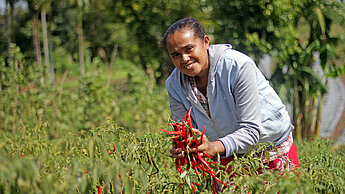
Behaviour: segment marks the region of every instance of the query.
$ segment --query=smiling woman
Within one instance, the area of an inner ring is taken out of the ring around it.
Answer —
[[[293,127],[285,107],[276,93],[255,64],[253,60],[244,54],[232,49],[230,44],[210,45],[209,37],[204,32],[202,25],[195,18],[186,18],[176,22],[169,27],[164,36],[163,42],[172,61],[176,68],[166,81],[166,87],[168,91],[171,111],[173,120],[180,122],[188,110],[192,106],[191,116],[194,128],[201,134],[202,129],[206,126],[205,134],[202,139],[202,143],[196,150],[214,157],[220,154],[222,165],[227,163],[233,158],[234,154],[245,154],[253,146],[260,142],[267,142],[276,145],[277,149],[269,150],[270,158],[266,160],[268,168],[279,170],[290,170],[299,165],[296,149],[293,142],[292,133]],[[174,145],[171,151],[174,158],[182,158],[182,150]]]
[[[209,39],[207,35],[202,39],[195,37],[193,32],[187,29],[183,29],[183,31],[178,31],[174,34],[170,35],[167,41],[167,49],[173,62],[177,67],[181,71],[187,75],[200,77],[202,74],[203,76],[207,75],[208,65],[208,58],[207,51],[209,47]]]
[[[167,39],[167,49],[170,56],[174,65],[183,73],[191,77],[195,77],[196,81],[198,82],[199,90],[205,94],[206,89],[209,65],[208,56],[207,50],[209,49],[209,38],[206,34],[202,39],[198,37],[194,36],[194,32],[188,29],[182,29],[182,31],[177,31],[169,36]]]

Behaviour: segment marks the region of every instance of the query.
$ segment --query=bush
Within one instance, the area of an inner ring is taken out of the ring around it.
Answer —
[[[187,184],[180,186],[183,182],[175,169],[174,160],[168,156],[171,145],[170,138],[161,133],[148,133],[144,135],[140,135],[126,131],[111,120],[107,120],[103,125],[87,132],[69,131],[59,132],[60,135],[53,138],[49,135],[50,126],[40,121],[35,128],[26,128],[22,134],[2,131],[0,135],[1,142],[0,147],[0,193],[63,193],[70,192],[83,193],[96,192],[99,185],[103,192],[119,193],[123,190],[127,193],[174,193],[192,193]],[[234,193],[275,193],[279,191],[283,193],[344,193],[344,183],[342,178],[344,174],[344,152],[331,151],[332,141],[316,140],[299,145],[300,165],[300,179],[293,173],[280,174],[272,171],[267,171],[259,175],[253,175],[243,174],[233,179],[233,185],[224,192]],[[244,163],[247,169],[260,167],[260,161],[251,157],[255,150],[245,157],[234,161],[231,165],[238,166],[235,171],[240,174]],[[202,193],[212,193],[211,187],[206,185]]]
[[[101,69],[82,77],[76,82],[64,83],[51,87],[43,85],[39,82],[40,70],[34,66],[27,65],[18,50],[13,65],[8,66],[0,59],[1,86],[0,123],[0,193],[94,193],[100,188],[103,193],[120,193],[123,189],[124,193],[192,193],[187,183],[182,186],[183,180],[178,174],[173,159],[169,157],[171,142],[169,137],[159,132],[159,128],[166,128],[169,114],[168,99],[165,89],[157,86],[145,73],[130,63],[124,62],[121,68],[116,67],[114,72],[104,73]],[[252,193],[275,193],[279,191],[283,193],[344,193],[345,162],[344,147],[334,150],[332,141],[316,139],[310,142],[305,142],[297,146],[300,160],[300,178],[295,177],[299,172],[281,174],[276,172],[266,171],[261,175],[244,173],[248,171],[254,172],[258,168],[263,163],[252,155],[260,148],[254,149],[245,156],[233,161],[234,171],[241,176],[234,177],[232,185],[223,192]],[[200,192],[212,193],[209,182],[203,187],[198,188]],[[228,174],[221,177],[226,180]]]

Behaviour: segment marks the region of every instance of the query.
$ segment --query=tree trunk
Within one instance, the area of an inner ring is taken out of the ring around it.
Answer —
[[[52,32],[52,27],[51,29],[52,24],[51,23],[52,21],[51,14],[49,14],[48,21],[49,24],[48,29],[48,35],[49,49],[49,53],[50,69],[50,77],[51,81],[50,79],[52,85],[54,85],[55,76],[54,69],[53,51]]]
[[[303,114],[301,112],[302,109],[301,109],[299,101],[300,97],[300,93],[298,89],[298,82],[295,78],[294,82],[294,86],[293,101],[293,120],[295,124],[295,128],[294,132],[298,142],[302,142],[303,137],[302,136],[302,128],[301,119],[303,118]]]
[[[12,8],[9,8],[7,7],[9,3],[8,2],[7,0],[5,3],[6,24],[6,28],[7,42],[8,56],[10,56],[10,45],[12,40],[11,39],[12,34],[11,29],[12,23],[11,25],[12,17]]]
[[[85,74],[84,56],[83,47],[83,35],[81,31],[78,35],[79,51],[79,58],[80,68],[80,72],[82,76]]]
[[[34,14],[33,19],[33,37],[34,45],[35,49],[36,61],[39,67],[41,72],[41,76],[40,80],[43,85],[44,82],[44,78],[42,70],[42,63],[41,56],[40,43],[38,37],[38,15],[36,14]]]
[[[83,47],[83,37],[81,24],[77,27],[79,28],[78,31],[79,31],[78,34],[79,51],[79,56],[80,70],[80,74],[83,76],[85,73],[84,56]]]
[[[321,115],[323,108],[324,100],[324,96],[326,95],[322,94],[320,98],[318,109],[316,123],[316,127],[315,136],[318,137],[319,137],[320,133],[320,129]]]
[[[80,7],[78,10],[77,23],[78,21],[77,27],[78,45],[79,50],[79,54],[80,72],[80,73],[82,77],[85,73],[84,57],[83,38],[83,34],[82,17],[82,10]]]
[[[108,68],[109,72],[111,68],[111,67],[115,61],[115,60],[117,53],[118,49],[118,45],[116,44],[114,44],[113,50],[112,53],[111,58]]]
[[[303,115],[304,115],[302,120],[303,124],[302,131],[302,135],[303,139],[311,137],[310,136],[310,110],[311,104],[309,96],[310,91],[309,90],[309,83],[306,81],[308,80],[303,80],[304,82],[302,88],[303,88],[301,92],[302,94],[302,100],[300,106],[301,107],[303,107],[302,112],[303,110]]]
[[[43,39],[44,55],[44,59],[46,71],[46,75],[49,76],[50,76],[50,65],[49,52],[48,43],[47,26],[46,17],[46,13],[44,8],[42,8],[41,13],[42,31]]]

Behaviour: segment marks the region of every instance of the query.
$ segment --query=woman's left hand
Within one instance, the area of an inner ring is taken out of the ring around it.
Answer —
[[[213,157],[217,155],[218,152],[221,155],[225,153],[225,148],[222,142],[218,140],[212,142],[208,140],[209,139],[205,136],[207,135],[203,135],[202,141],[201,145],[200,145],[195,149],[199,152],[205,151],[206,153],[207,154]],[[200,136],[203,134],[197,129],[193,128],[194,133],[199,134]],[[200,137],[199,137],[200,140],[202,138]],[[194,151],[193,149],[192,151]],[[202,156],[202,153],[201,154]]]

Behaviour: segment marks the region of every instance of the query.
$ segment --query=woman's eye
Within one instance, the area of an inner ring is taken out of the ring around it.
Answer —
[[[180,55],[178,54],[172,54],[171,56],[172,58],[176,58]]]

